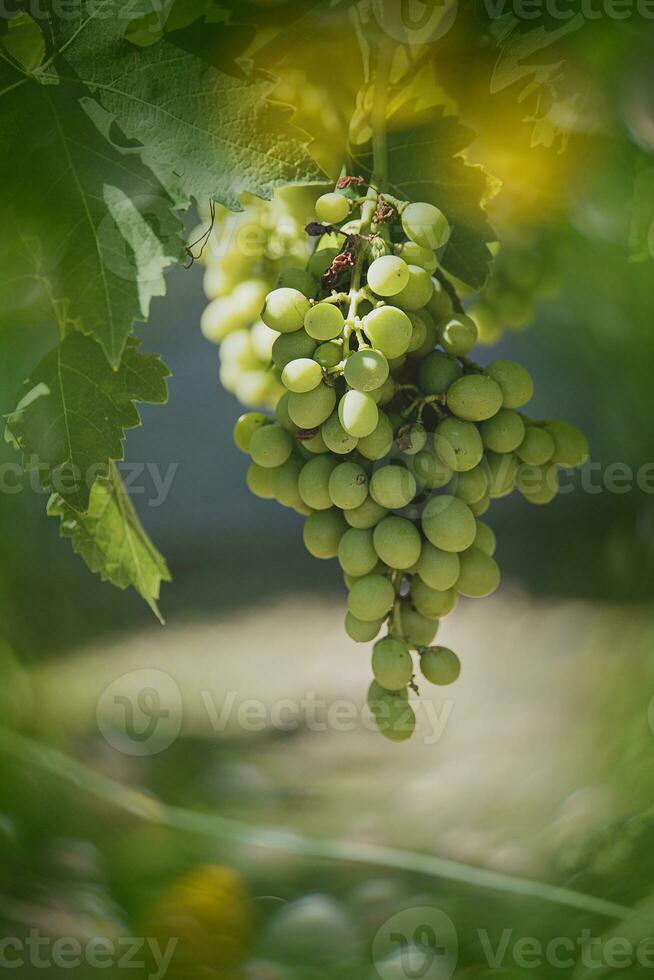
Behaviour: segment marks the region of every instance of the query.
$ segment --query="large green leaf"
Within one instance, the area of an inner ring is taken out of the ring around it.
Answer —
[[[41,481],[45,487],[57,490],[68,505],[79,512],[88,509],[90,488],[97,476],[106,474],[107,460],[123,459],[124,431],[140,424],[140,416],[133,402],[165,403],[167,399],[166,379],[170,373],[158,357],[139,353],[134,342],[128,344],[118,370],[113,370],[100,347],[94,340],[74,331],[42,360],[23,387],[22,396],[17,408],[7,419],[8,432],[15,443],[23,451],[26,468],[38,468]]]
[[[450,239],[442,254],[441,263],[445,271],[475,289],[482,288],[487,278],[492,258],[488,243],[497,239],[484,211],[484,202],[492,193],[493,183],[481,167],[468,165],[462,154],[476,136],[473,132],[461,124],[456,117],[444,114],[440,107],[413,113],[408,129],[406,107],[388,119],[388,191],[399,199],[430,202],[440,208],[449,220],[452,230]],[[367,146],[362,149],[351,148],[353,171],[369,179],[374,174],[371,148]]]
[[[171,577],[164,559],[151,542],[143,528],[115,466],[112,464],[107,476],[98,478],[92,488],[87,512],[80,514],[59,494],[52,495],[48,505],[48,514],[61,518],[60,535],[70,539],[74,552],[82,557],[91,570],[121,589],[132,587],[144,598],[162,622],[157,604],[161,583],[170,581]]]

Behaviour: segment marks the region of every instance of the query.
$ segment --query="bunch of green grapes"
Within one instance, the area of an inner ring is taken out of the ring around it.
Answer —
[[[237,446],[252,457],[246,480],[254,495],[272,498],[306,516],[303,541],[311,554],[320,559],[338,558],[349,594],[345,630],[355,642],[373,642],[385,625],[386,634],[374,644],[369,703],[381,731],[394,741],[409,737],[416,723],[408,692],[417,690],[415,652],[423,679],[440,686],[455,681],[461,665],[454,651],[434,643],[440,620],[454,609],[459,595],[481,598],[494,592],[501,576],[494,558],[495,534],[481,518],[493,499],[507,495],[516,487],[532,504],[545,504],[557,494],[558,466],[578,466],[587,458],[587,441],[577,429],[561,421],[536,422],[520,411],[533,396],[531,375],[517,363],[500,359],[482,369],[467,357],[479,336],[474,319],[453,308],[460,305],[451,287],[438,272],[438,253],[451,233],[445,216],[433,205],[382,198],[372,187],[360,198],[360,187],[347,179],[315,203],[317,221],[307,231],[321,238],[305,269],[286,269],[265,300],[261,321],[276,334],[271,353],[284,389],[273,418],[253,411],[240,417],[233,432]]]
[[[318,191],[302,187],[290,186],[276,190],[270,203],[250,195],[243,198],[244,211],[235,213],[223,208],[218,211],[204,255],[206,266],[204,281],[205,292],[210,301],[203,314],[200,327],[207,339],[220,345],[220,382],[247,407],[274,407],[283,391],[279,373],[272,360],[272,346],[277,334],[264,323],[260,315],[266,295],[285,271],[304,268],[311,248],[303,229],[307,218],[312,212]]]

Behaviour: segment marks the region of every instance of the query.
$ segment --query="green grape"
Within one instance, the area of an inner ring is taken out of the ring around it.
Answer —
[[[366,622],[380,619],[386,616],[392,607],[395,597],[393,586],[387,578],[379,574],[371,573],[358,580],[353,586],[348,595],[348,609],[357,618]],[[310,520],[317,515],[313,515]]]
[[[457,498],[449,495],[441,495],[431,498],[426,504],[422,518],[422,527],[426,536],[431,543],[442,550],[450,552],[462,552],[472,544],[476,531],[475,519],[469,507]]]
[[[374,309],[363,318],[363,328],[373,347],[379,350],[388,358],[395,358],[401,356],[408,350],[412,333],[412,324],[407,314],[393,306],[383,306]]]
[[[462,314],[458,314],[449,318],[442,326],[440,332],[441,343],[444,349],[451,354],[459,357],[466,355],[471,351],[478,339],[478,333],[476,324],[470,317]]]
[[[422,654],[420,660],[420,666],[421,672],[427,681],[436,685],[445,686],[455,682],[460,675],[461,669],[460,661],[456,654],[450,649],[442,646],[426,649]]]
[[[486,494],[479,502],[468,504],[475,518],[481,516],[487,512],[490,506],[490,495]]]
[[[475,468],[481,461],[483,454],[483,443],[478,429],[474,424],[451,417],[443,420],[436,428],[434,443],[436,452],[442,461],[453,470],[457,472],[464,472]]]
[[[545,429],[535,425],[528,425],[525,429],[525,435],[520,445],[515,452],[522,462],[534,465],[542,465],[550,461],[554,455],[555,447],[554,439]]]
[[[287,364],[296,359],[303,358],[310,358],[315,350],[316,344],[315,340],[309,337],[303,329],[293,333],[279,335],[272,345],[272,358],[274,363],[279,370],[283,370]]]
[[[400,625],[403,637],[411,647],[415,648],[429,645],[436,635],[439,625],[439,621],[425,617],[414,609],[407,601],[403,601],[400,610]]]
[[[412,456],[420,452],[425,448],[427,441],[427,434],[422,423],[415,423],[400,435],[398,434],[397,442],[398,446],[405,455]]]
[[[332,507],[332,503],[328,488],[329,479],[337,464],[335,460],[329,456],[319,456],[305,463],[299,476],[298,485],[299,494],[304,503],[315,510],[326,510]]]
[[[524,464],[519,466],[516,478],[516,484],[520,492],[529,503],[541,505],[550,503],[557,494],[559,487],[559,479],[557,467],[554,463],[549,463],[542,466],[536,466]]]
[[[204,310],[200,322],[202,334],[208,340],[214,343],[221,343],[230,333],[247,327],[247,319],[237,307],[231,295],[213,300]]]
[[[394,701],[403,702],[405,705],[408,701],[408,688],[406,687],[398,691],[390,691],[386,689],[375,680],[373,679],[368,689],[367,698],[367,702],[372,711],[378,702],[388,700],[389,702]]]
[[[272,420],[267,416],[260,412],[249,412],[241,415],[234,426],[233,433],[233,439],[237,447],[243,452],[248,453],[252,436],[256,430],[265,425],[270,424]]]
[[[458,554],[441,550],[427,541],[423,541],[420,557],[416,566],[416,573],[424,583],[432,589],[440,591],[445,591],[451,589],[457,581],[460,570],[460,560]]]
[[[385,357],[380,351],[364,348],[350,355],[345,362],[344,376],[347,383],[350,387],[362,392],[370,392],[381,387],[389,376],[389,365]]]
[[[297,433],[299,429],[291,419],[288,413],[288,404],[290,397],[290,392],[285,392],[278,401],[275,410],[275,415],[278,422],[284,429],[293,435]]]
[[[347,218],[350,212],[350,205],[348,199],[342,194],[336,192],[332,192],[323,195],[317,199],[315,206],[315,214],[319,221],[329,224],[339,224]]]
[[[378,683],[385,689],[391,691],[398,691],[406,687],[413,674],[413,660],[405,643],[391,637],[387,637],[378,641],[373,648],[372,663],[373,674]]]
[[[244,320],[250,323],[259,316],[262,308],[266,300],[266,296],[268,292],[268,284],[264,281],[256,279],[251,279],[239,283],[234,289],[232,293],[233,300],[237,307],[241,310]]]
[[[411,472],[400,466],[388,465],[380,468],[373,475],[370,482],[370,494],[376,503],[389,510],[399,510],[406,506],[413,500],[417,489],[415,478]]]
[[[484,370],[484,374],[492,379],[500,386],[503,397],[503,407],[514,409],[525,405],[531,398],[533,394],[533,381],[528,371],[520,365],[509,360],[498,360],[488,365]]]
[[[345,322],[343,315],[339,308],[331,303],[322,302],[311,307],[304,318],[304,327],[308,335],[320,341],[328,341],[340,336],[343,330]]]
[[[473,547],[478,549],[484,552],[490,556],[494,555],[497,543],[495,534],[488,524],[477,520],[477,530],[473,543]]]
[[[463,375],[463,369],[457,360],[449,354],[438,351],[433,351],[420,364],[418,376],[418,382],[421,389],[426,395],[442,395]]]
[[[484,447],[493,451],[501,453],[508,453],[518,449],[524,439],[525,427],[522,418],[518,412],[511,409],[501,408],[495,416],[481,423],[479,427]]]
[[[450,492],[465,503],[469,505],[475,504],[482,500],[487,493],[488,489],[488,480],[485,469],[482,464],[470,470],[458,473],[451,483]]]
[[[256,463],[252,462],[248,468],[246,476],[246,482],[249,489],[254,495],[262,499],[273,499],[274,495],[272,487],[272,475],[274,470],[270,468],[265,468]]]
[[[318,291],[318,284],[315,278],[306,270],[294,267],[290,267],[282,271],[278,280],[278,287],[283,287],[297,290],[304,294],[308,299],[314,299]]]
[[[484,375],[472,374],[455,381],[447,391],[447,406],[453,414],[464,420],[473,422],[482,421],[491,417],[497,413],[502,406],[502,390],[491,378]]]
[[[427,321],[425,317],[421,316],[419,311],[415,311],[408,314],[412,325],[412,332],[407,353],[409,355],[421,349],[427,340]],[[431,346],[434,345],[436,338],[436,332],[434,328],[434,338]]]
[[[373,531],[365,529],[349,528],[340,540],[338,552],[339,563],[344,572],[350,575],[359,576],[367,575],[375,569],[378,561],[378,557],[373,544]]]
[[[324,441],[320,430],[317,430],[310,438],[306,438],[306,433],[303,434],[299,441],[301,451],[306,451],[305,455],[315,455],[328,453],[329,450]]]
[[[222,362],[232,363],[241,370],[246,370],[252,368],[256,368],[258,365],[256,354],[252,346],[250,334],[249,330],[242,329],[235,332],[226,337],[221,346],[220,354]]]
[[[303,538],[306,549],[315,557],[322,559],[329,559],[337,556],[340,539],[347,529],[347,525],[344,520],[340,511],[335,508],[318,511],[309,516],[304,526],[303,533]]]
[[[417,612],[426,618],[432,620],[443,618],[453,611],[457,600],[457,595],[453,588],[446,590],[436,590],[426,584],[420,576],[416,575],[412,579],[410,597]]]
[[[364,502],[368,495],[368,478],[362,467],[352,462],[343,462],[336,466],[329,479],[329,494],[334,505],[344,509],[350,510],[357,507]]]
[[[408,238],[424,248],[435,250],[439,249],[448,241],[450,234],[450,226],[442,212],[436,207],[427,203],[418,202],[409,204],[402,212],[401,219],[403,229]]]
[[[460,555],[461,569],[456,588],[459,593],[469,597],[484,597],[489,595],[497,589],[500,581],[500,573],[498,565],[491,556],[479,548],[472,547]]]
[[[555,449],[552,458],[552,462],[567,467],[576,467],[585,463],[589,455],[589,446],[586,438],[580,430],[566,422],[558,420],[550,420],[543,423],[543,429],[554,439]]]
[[[431,275],[435,272],[438,266],[438,258],[432,249],[428,248],[424,248],[412,241],[401,243],[393,246],[394,254],[399,256],[408,264],[424,269]]]
[[[329,369],[336,366],[342,360],[342,345],[334,341],[329,341],[319,345],[313,355],[315,360],[324,368]]]
[[[288,413],[293,422],[303,429],[312,429],[322,424],[331,414],[334,409],[336,401],[336,395],[333,388],[321,383],[311,391],[303,393],[291,393],[288,404]]]
[[[434,290],[433,283],[429,272],[417,265],[408,265],[409,277],[405,286],[394,298],[394,303],[401,308],[410,311],[416,311],[424,308],[431,298]]]
[[[250,337],[253,350],[259,359],[267,363],[272,359],[272,348],[275,341],[279,335],[264,324],[262,320],[256,320],[252,325],[250,332]]]
[[[378,421],[376,426],[371,434],[359,440],[357,447],[359,453],[367,459],[373,461],[384,458],[388,454],[392,447],[394,439],[393,427],[387,415],[382,410],[378,414]]]
[[[266,371],[258,370],[241,372],[236,380],[233,391],[239,401],[246,406],[253,407],[261,404],[274,405],[283,390],[272,373]]]
[[[370,435],[376,428],[379,416],[377,405],[372,397],[367,393],[349,389],[342,397],[338,406],[338,415],[342,426],[347,433],[356,438],[362,438]]]
[[[486,464],[486,473],[488,481],[488,493],[491,498],[500,498],[509,494],[515,487],[518,468],[518,461],[516,456],[512,454],[500,454],[489,451],[485,454]]]
[[[393,379],[389,374],[389,376],[380,388],[376,389],[371,393],[378,406],[387,404],[394,398],[396,391],[396,386]]]
[[[358,507],[344,510],[344,516],[348,524],[355,528],[359,528],[366,529],[374,527],[387,515],[388,511],[375,502],[369,495]]]
[[[347,433],[343,428],[338,417],[338,413],[334,412],[323,424],[321,433],[325,443],[330,451],[340,455],[344,455],[354,450],[357,446],[358,440]]]
[[[389,367],[391,371],[398,372],[402,366],[403,367],[406,362],[406,355],[402,355],[394,358],[389,358]]]
[[[306,314],[310,308],[310,302],[299,290],[286,287],[282,287],[274,290],[268,294],[261,318],[268,327],[281,333],[291,333],[302,328]]]
[[[307,270],[311,276],[318,280],[329,270],[335,258],[339,254],[340,248],[323,248],[315,251],[308,261]]]
[[[437,278],[433,277],[434,292],[426,308],[436,323],[440,323],[444,319],[452,314],[453,310],[452,300],[449,294],[441,282]]]
[[[391,516],[385,518],[375,527],[373,537],[375,550],[380,559],[391,568],[404,570],[410,568],[418,560],[421,550],[421,540],[419,532],[411,522],[405,519]]]
[[[292,455],[286,462],[272,470],[272,488],[276,500],[284,506],[296,509],[302,508],[305,504],[299,493],[298,486],[298,479],[303,466],[303,461]]]
[[[414,711],[406,699],[401,696],[402,692],[386,692],[386,696],[378,696],[373,700],[369,697],[370,708],[380,733],[390,741],[395,742],[401,742],[410,739],[416,727],[416,719]]]
[[[392,297],[399,293],[407,284],[409,280],[409,268],[405,261],[397,256],[385,255],[374,260],[369,267],[367,273],[367,281],[370,288],[378,295],[384,297]]]
[[[282,382],[288,391],[298,393],[309,392],[316,388],[322,380],[322,370],[320,366],[315,360],[308,358],[298,358],[289,362],[284,368],[282,374]]]
[[[376,638],[382,626],[383,620],[381,619],[370,622],[365,622],[358,619],[348,612],[345,618],[345,630],[349,637],[356,642],[362,643],[371,641]]]
[[[430,490],[438,489],[446,485],[452,477],[452,470],[434,453],[428,450],[423,450],[414,457],[413,470],[418,485]]]
[[[254,462],[263,467],[270,468],[282,465],[289,457],[293,449],[293,440],[290,434],[279,425],[271,424],[259,428],[253,432],[250,441],[250,453]]]

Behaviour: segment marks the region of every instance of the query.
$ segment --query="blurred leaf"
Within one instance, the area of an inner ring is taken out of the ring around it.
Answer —
[[[631,262],[645,262],[654,260],[654,164],[642,154],[638,159],[634,181],[634,187],[631,205],[631,224],[629,237],[630,257]]]
[[[25,12],[20,12],[8,20],[7,30],[2,39],[2,46],[12,59],[27,71],[32,71],[40,65],[45,55],[45,42],[40,27],[32,17]]]

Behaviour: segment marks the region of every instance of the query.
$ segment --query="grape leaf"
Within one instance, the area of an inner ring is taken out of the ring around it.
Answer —
[[[103,581],[108,581],[122,589],[133,587],[144,598],[159,620],[164,623],[157,605],[161,583],[172,581],[164,558],[156,549],[145,532],[115,466],[112,464],[107,477],[98,477],[91,490],[88,511],[80,515],[60,494],[54,494],[48,502],[48,514],[61,517],[60,535],[71,540],[73,551],[82,557],[92,572],[99,573]]]
[[[38,467],[40,480],[46,488],[57,490],[70,507],[79,512],[88,508],[90,488],[98,475],[106,473],[107,460],[123,459],[124,430],[140,425],[140,417],[133,402],[165,403],[167,399],[166,379],[170,373],[158,357],[138,353],[135,340],[128,344],[118,370],[114,371],[96,340],[74,331],[41,361],[23,387],[21,400],[12,414],[6,418],[8,434],[24,455],[24,465],[30,470]]]
[[[53,319],[95,335],[113,365],[117,366],[135,319],[147,318],[151,297],[165,294],[164,269],[183,254],[180,220],[172,212],[172,201],[135,152],[119,148],[108,140],[108,121],[91,99],[80,100],[80,87],[62,82],[45,86],[31,81],[7,91],[1,102],[0,141],[14,147],[18,156],[8,152],[0,155],[0,210],[3,216],[3,234],[0,243],[0,308],[6,323],[28,311],[29,318]]]
[[[489,222],[483,205],[494,189],[493,183],[482,167],[468,165],[462,155],[476,135],[453,116],[445,115],[440,107],[415,112],[411,128],[407,128],[405,108],[388,119],[388,191],[401,200],[430,202],[440,208],[447,217],[452,229],[451,237],[441,256],[441,265],[445,271],[475,289],[481,289],[488,277],[492,256],[487,244],[497,239]],[[371,148],[366,144],[364,148],[350,147],[353,171],[369,180],[374,172]]]

